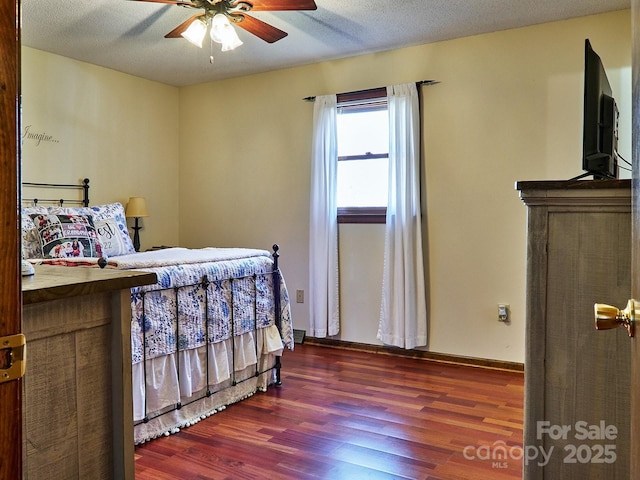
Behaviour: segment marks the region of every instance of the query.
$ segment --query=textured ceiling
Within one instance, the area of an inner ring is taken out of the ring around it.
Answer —
[[[166,4],[124,0],[22,0],[22,43],[27,46],[102,66],[171,85],[182,86],[311,63],[529,25],[622,9],[631,8],[629,0],[316,0],[317,11],[256,12],[252,15],[289,33],[287,37],[270,45],[244,30],[237,29],[244,45],[233,51],[222,53],[216,43],[212,50],[208,42],[201,50],[182,39],[165,39],[164,35],[194,14],[193,10]],[[208,59],[213,52],[213,65]]]

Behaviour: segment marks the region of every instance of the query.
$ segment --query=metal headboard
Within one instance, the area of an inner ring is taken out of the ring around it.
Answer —
[[[83,179],[81,184],[63,184],[45,183],[23,182],[22,184],[24,192],[24,187],[38,189],[52,189],[60,191],[73,190],[82,190],[82,199],[77,198],[73,199],[60,198],[56,199],[30,198],[23,195],[22,201],[28,203],[32,206],[36,206],[39,204],[55,204],[62,207],[65,204],[81,205],[87,207],[89,206],[89,178]]]

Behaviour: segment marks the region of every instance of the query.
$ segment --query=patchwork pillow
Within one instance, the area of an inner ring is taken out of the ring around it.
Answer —
[[[98,240],[94,223],[90,216],[78,215],[33,214],[31,217],[37,230],[41,245],[44,258],[68,258],[91,257],[103,257],[102,248]]]
[[[47,214],[47,208],[43,206],[37,206],[35,207],[23,207],[21,210],[21,225],[22,247],[22,257],[25,259],[32,259],[43,258],[42,250],[39,236],[36,228],[30,215]]]
[[[115,203],[90,207],[49,207],[49,213],[55,214],[78,215],[90,215],[93,220],[100,243],[103,249],[103,254],[109,257],[135,253],[135,251],[127,226],[124,208],[121,203],[115,202]]]

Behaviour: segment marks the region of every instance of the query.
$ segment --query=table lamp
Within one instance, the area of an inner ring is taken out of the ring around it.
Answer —
[[[148,213],[144,197],[130,197],[127,205],[125,214],[127,218],[134,218],[135,222],[133,229],[134,229],[134,233],[133,244],[136,252],[138,252],[140,248],[140,244],[139,231],[142,227],[139,226],[139,218],[147,217]]]

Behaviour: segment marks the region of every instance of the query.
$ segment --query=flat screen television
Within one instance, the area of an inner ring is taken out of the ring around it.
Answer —
[[[588,39],[585,39],[584,99],[583,124],[583,149],[582,168],[585,173],[578,178],[593,175],[594,179],[618,178],[617,142],[618,138],[618,111],[602,61],[592,47]]]

